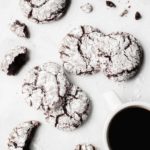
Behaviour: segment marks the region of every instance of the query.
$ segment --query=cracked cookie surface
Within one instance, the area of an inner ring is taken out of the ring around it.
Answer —
[[[143,50],[138,40],[131,35],[127,33],[113,33],[109,35],[106,35],[101,44],[102,47],[99,52],[99,56],[101,64],[101,67],[104,73],[108,78],[113,80],[116,81],[125,81],[131,78],[136,75],[142,63],[143,57]]]
[[[4,57],[1,61],[0,65],[0,69],[8,75],[16,75],[20,70],[23,65],[27,62],[28,58],[28,49],[22,46],[18,46],[10,50],[6,53]]]
[[[40,110],[43,112],[47,111],[54,108],[59,107],[62,103],[68,89],[70,83],[69,83],[67,78],[62,67],[59,65],[55,63],[50,62],[39,66],[37,66],[30,70],[25,77],[24,82],[23,80],[22,92],[26,101],[29,105],[30,106]]]
[[[75,149],[76,150],[96,150],[96,148],[91,144],[86,145],[88,144],[80,144],[76,146]]]
[[[46,119],[48,122],[57,128],[62,130],[69,131],[75,130],[77,128],[88,118],[90,111],[90,101],[86,94],[82,91],[79,87],[72,85],[68,91],[67,96],[66,94],[65,100],[61,107],[60,107],[57,109],[49,111],[45,113]]]
[[[20,5],[23,12],[26,17],[32,20],[37,23],[46,23],[60,19],[65,13],[70,2],[70,0],[20,0]]]
[[[32,139],[34,135],[35,129],[41,124],[37,121],[27,121],[29,122],[25,122],[20,124],[16,127],[13,130],[9,136],[7,144],[8,150],[22,150],[29,149],[29,146]]]
[[[63,40],[60,49],[60,56],[63,62],[64,67],[68,72],[79,75],[84,74],[92,74],[97,72],[100,71],[100,65],[98,55],[99,44],[102,39],[103,35],[103,33],[97,29],[92,27],[93,26],[84,25],[86,26],[80,26],[75,28],[69,33],[66,36]]]

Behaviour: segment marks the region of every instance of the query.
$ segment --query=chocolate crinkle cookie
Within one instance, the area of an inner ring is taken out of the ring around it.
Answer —
[[[10,25],[10,30],[14,33],[19,37],[29,38],[30,37],[28,27],[27,28],[26,24],[20,22],[20,21],[17,20]]]
[[[30,70],[23,81],[22,92],[24,96],[26,101],[30,106],[42,111],[47,121],[52,125],[62,130],[65,130],[70,131],[75,129],[79,127],[88,117],[90,110],[90,101],[86,94],[78,87],[77,87],[71,83],[70,82],[67,78],[62,67],[56,63],[50,62],[39,66],[37,66]]]
[[[64,97],[66,94],[68,90],[69,85],[69,81],[68,81],[63,69],[61,66],[55,63],[50,62],[39,66],[37,66],[30,70],[25,77],[24,82],[23,80],[22,92],[26,101],[29,105],[30,106],[34,107],[35,109],[39,109],[43,112],[47,111],[54,108],[58,107],[62,104]]]
[[[47,121],[51,123],[51,124],[59,129],[67,131],[71,131],[76,129],[77,128],[88,118],[90,110],[90,101],[86,94],[78,87],[74,85],[72,85],[68,91],[68,92],[65,98],[64,102],[60,108],[50,111],[46,112],[45,114]]]
[[[22,11],[26,17],[32,20],[37,23],[46,23],[60,19],[66,12],[67,9],[70,3],[70,0],[20,0],[20,4]]]
[[[40,124],[38,121],[27,121],[29,122],[24,122],[20,124],[16,127],[13,130],[9,136],[7,144],[8,150],[24,150],[29,149],[30,143],[34,135],[35,131]]]
[[[24,47],[19,46],[15,47],[16,48],[10,50],[4,57],[1,61],[0,64],[0,69],[4,72],[9,75],[16,75],[24,64],[26,63],[29,57],[28,56],[29,52],[28,54],[28,49]]]
[[[86,145],[88,144],[80,144],[76,146],[75,149],[76,150],[96,150],[95,146],[91,145],[93,144]]]
[[[66,36],[63,40],[61,44],[60,51],[60,56],[63,62],[63,65],[65,69],[69,72],[77,75],[86,74],[93,74],[99,71],[100,71],[100,64],[98,56],[99,47],[100,45],[99,44],[102,39],[103,35],[104,36],[102,32],[96,28],[94,28],[91,26],[86,25],[84,26],[80,26],[75,28],[69,33]]]
[[[108,78],[113,80],[116,81],[125,81],[131,78],[136,75],[142,63],[143,57],[143,50],[138,40],[131,35],[127,33],[113,33],[109,35],[106,35],[101,45],[102,47],[100,51],[99,52],[99,56],[101,64],[101,67],[104,73]]]

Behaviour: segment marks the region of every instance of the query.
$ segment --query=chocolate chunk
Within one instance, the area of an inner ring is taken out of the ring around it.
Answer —
[[[106,1],[106,5],[109,7],[111,7],[116,8],[116,4],[115,4],[111,1]]]
[[[136,20],[140,20],[142,17],[140,13],[138,12],[136,12],[135,17]]]

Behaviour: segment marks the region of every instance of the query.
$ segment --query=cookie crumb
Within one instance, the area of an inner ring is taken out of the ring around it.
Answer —
[[[87,13],[91,13],[93,10],[93,6],[89,3],[87,3],[83,5],[79,8],[84,12]]]
[[[129,11],[126,9],[121,13],[121,15],[119,16],[123,17],[127,15]]]
[[[106,1],[106,5],[109,7],[116,8],[116,4],[115,4],[111,1]]]
[[[26,24],[22,23],[18,20],[14,21],[10,26],[10,30],[14,33],[19,37],[29,38],[30,37],[28,27],[27,28]]]
[[[59,20],[60,19],[66,14],[71,2],[70,0],[20,0],[20,7],[24,15],[29,19],[35,22],[36,23],[43,24]]]
[[[137,11],[135,15],[135,20],[140,20],[142,18],[141,14]]]

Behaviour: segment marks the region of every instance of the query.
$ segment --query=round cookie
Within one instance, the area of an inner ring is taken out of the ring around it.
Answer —
[[[20,5],[23,12],[26,17],[32,20],[37,23],[46,23],[60,19],[65,13],[70,2],[70,0],[20,0]]]
[[[101,44],[101,49],[99,52],[99,56],[101,64],[101,67],[104,73],[108,78],[113,80],[116,81],[125,81],[131,78],[136,75],[142,63],[143,57],[143,50],[138,40],[131,35],[127,33],[113,33],[109,35],[107,35],[103,38],[103,42]]]
[[[37,121],[27,121],[29,122],[24,122],[20,124],[16,127],[13,130],[9,136],[7,144],[8,150],[20,150],[29,149],[29,145],[33,136],[34,136],[35,129],[39,126],[39,122]]]
[[[80,26],[75,28],[69,33],[66,36],[63,40],[60,49],[60,56],[63,62],[64,68],[69,72],[77,75],[86,74],[92,74],[97,72],[100,71],[100,65],[98,55],[99,47],[100,45],[99,44],[102,39],[102,38],[104,35],[98,29],[94,28],[91,26],[86,25],[84,26]]]
[[[76,129],[77,128],[88,118],[90,111],[90,101],[87,96],[80,88],[73,85],[72,85],[68,91],[67,96],[66,94],[65,100],[62,106],[57,109],[49,111],[45,113],[46,117],[46,120],[54,126],[59,129],[67,131],[71,131]]]
[[[55,63],[50,62],[39,66],[37,66],[30,70],[27,74],[23,82],[22,91],[23,94],[27,103],[29,104],[29,106],[42,110],[43,112],[48,111],[51,109],[58,107],[62,104],[65,95],[66,95],[70,83],[69,83],[62,67],[59,65]]]

